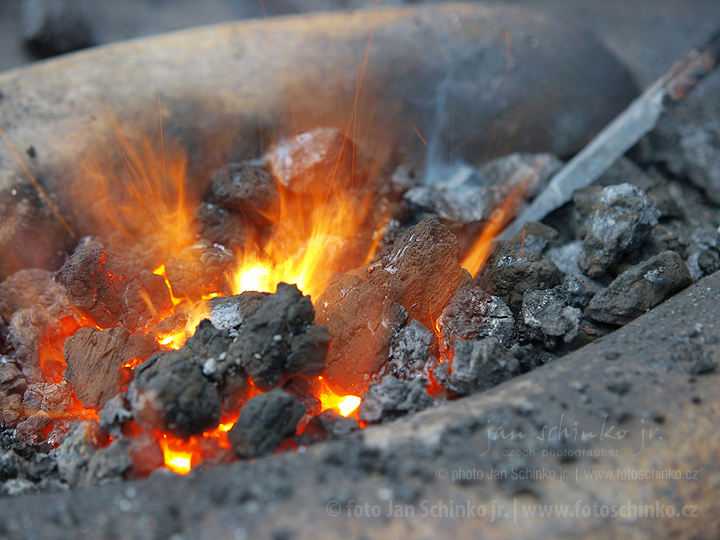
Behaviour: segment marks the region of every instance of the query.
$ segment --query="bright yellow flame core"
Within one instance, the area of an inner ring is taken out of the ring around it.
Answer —
[[[361,398],[357,396],[351,395],[347,395],[342,400],[337,406],[342,416],[346,417],[353,413],[359,406],[361,402]]]
[[[164,435],[158,441],[162,449],[165,466],[177,474],[184,475],[189,473],[192,468],[193,462],[193,449],[189,448],[182,448],[183,445],[173,444],[176,442]]]
[[[266,217],[274,225],[270,237],[248,242],[245,251],[241,256],[242,264],[232,279],[235,294],[247,291],[275,292],[278,282],[296,284],[301,291],[315,299],[322,293],[333,274],[359,267],[372,257],[386,222],[386,216],[373,212],[374,193],[372,189],[352,187],[345,183],[343,187],[335,187],[335,182],[322,178],[308,183],[310,192],[299,195],[279,186],[279,201]]]
[[[318,381],[320,384],[319,393],[319,397],[321,401],[321,410],[324,411],[330,409],[334,410],[345,417],[349,416],[356,411],[360,404],[361,398],[357,396],[351,395],[344,396],[335,394],[324,382],[322,376],[318,376]]]

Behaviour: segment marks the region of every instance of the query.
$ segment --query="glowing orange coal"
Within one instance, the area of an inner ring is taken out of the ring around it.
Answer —
[[[175,295],[166,272],[166,265],[171,254],[178,254],[193,244],[197,237],[197,227],[193,217],[198,202],[187,192],[186,155],[180,146],[164,140],[159,149],[144,137],[131,137],[117,122],[110,140],[121,164],[119,168],[108,167],[98,160],[89,160],[84,167],[97,202],[89,211],[102,226],[97,234],[106,239],[107,246],[122,253],[129,252],[164,278],[172,299],[172,312],[153,314],[157,323],[175,314],[181,314],[183,327],[170,333],[157,335],[159,345],[169,349],[180,349],[202,320],[208,316],[207,300],[222,291],[206,293],[199,304]],[[249,238],[243,252],[235,254],[239,263],[235,275],[227,276],[235,294],[247,291],[274,292],[279,282],[295,284],[305,293],[318,298],[332,274],[358,267],[372,257],[380,239],[385,220],[382,216],[370,216],[375,201],[371,190],[335,178],[337,166],[328,178],[304,178],[309,189],[298,195],[280,185],[278,204],[267,210],[265,218],[274,226],[269,238]],[[165,466],[179,474],[186,474],[203,459],[217,457],[218,451],[231,449],[226,435],[238,418],[231,418],[205,433],[185,440],[166,433],[151,433],[162,449]],[[316,395],[322,402],[322,410],[333,409],[345,417],[355,413],[360,403],[359,396],[336,395],[320,379],[315,381]],[[57,379],[65,368],[61,350],[54,349],[52,355],[47,355],[48,374]],[[133,358],[123,367],[130,375],[138,361]]]
[[[361,400],[360,396],[350,395],[345,396],[336,394],[324,383],[322,376],[318,376],[318,380],[320,388],[318,397],[321,401],[321,410],[323,411],[331,409],[345,417],[353,415],[360,405]]]
[[[207,300],[223,291],[209,292],[199,303],[175,295],[165,269],[170,255],[180,253],[196,241],[197,231],[194,214],[197,203],[186,191],[186,154],[178,145],[162,143],[160,150],[142,137],[138,144],[117,125],[111,139],[121,165],[119,169],[106,168],[97,161],[88,161],[85,168],[98,202],[88,211],[101,226],[97,233],[113,249],[122,253],[127,251],[164,279],[172,298],[172,309],[166,313],[153,313],[155,324],[175,315],[182,315],[182,328],[157,336],[159,344],[167,349],[180,349],[208,313]],[[335,170],[330,178],[305,178],[308,191],[298,194],[280,185],[278,203],[263,216],[274,226],[269,236],[248,239],[244,251],[235,255],[239,263],[233,275],[227,277],[235,294],[247,291],[274,292],[280,282],[296,284],[301,291],[315,299],[322,293],[333,274],[357,268],[371,259],[382,235],[387,218],[374,214],[375,195],[371,189],[335,181]],[[162,450],[165,467],[179,474],[186,474],[205,458],[223,459],[223,452],[231,448],[226,435],[238,418],[230,418],[209,431],[185,440],[166,433],[151,433]],[[497,210],[463,262],[463,266],[474,275],[487,260],[495,237],[508,221],[525,189],[525,184],[513,190],[505,203]],[[323,411],[331,409],[346,417],[356,415],[361,400],[359,396],[335,394],[319,376],[313,383]],[[40,344],[40,362],[48,381],[60,382],[65,364],[62,355],[63,338],[50,344]],[[80,408],[66,413],[79,418],[96,416],[95,411]],[[80,325],[97,326],[91,321],[69,324],[64,337],[72,335]],[[134,358],[124,365],[129,378],[138,361]]]

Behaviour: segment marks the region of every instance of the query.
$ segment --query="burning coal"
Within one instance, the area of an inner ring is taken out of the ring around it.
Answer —
[[[9,336],[20,370],[5,364],[6,393],[2,404],[3,424],[15,426],[26,441],[70,448],[92,431],[97,451],[121,455],[125,476],[143,476],[162,466],[184,475],[201,461],[218,462],[254,457],[344,433],[370,422],[429,407],[443,384],[450,392],[465,393],[468,383],[456,379],[486,375],[465,372],[453,355],[453,339],[464,339],[469,324],[447,311],[455,297],[474,294],[472,302],[490,321],[504,311],[502,301],[473,288],[471,274],[459,263],[462,249],[455,235],[435,218],[394,233],[407,186],[393,179],[345,134],[333,129],[317,129],[277,143],[258,160],[227,164],[213,173],[206,194],[196,197],[188,191],[185,155],[168,140],[159,154],[149,142],[136,143],[117,126],[113,139],[123,167],[115,175],[91,160],[85,169],[97,203],[88,209],[100,227],[93,236],[83,238],[57,274],[32,269],[17,273],[0,286],[1,315],[9,322]],[[464,266],[475,274],[489,254],[492,237],[510,217],[528,181],[517,182],[475,243],[466,241]],[[496,383],[518,370],[515,362],[485,370]],[[80,419],[90,426],[84,431],[70,426]]]

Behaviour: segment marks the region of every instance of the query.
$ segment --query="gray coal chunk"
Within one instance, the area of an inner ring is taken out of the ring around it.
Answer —
[[[518,232],[501,247],[493,259],[487,272],[482,278],[480,284],[483,290],[490,291],[504,301],[515,314],[520,311],[524,291],[531,289],[542,290],[552,288],[560,284],[562,279],[562,274],[556,265],[549,258],[542,254],[542,250],[551,242],[558,238],[558,233],[550,227],[537,223],[526,223],[524,228],[525,232],[523,241],[523,231]]]
[[[99,413],[99,426],[108,433],[115,436],[120,435],[124,424],[132,419],[133,415],[130,406],[127,402],[125,393],[117,395],[106,402],[103,408]]]
[[[246,373],[236,358],[229,351],[234,339],[228,331],[217,329],[209,320],[205,319],[197,327],[194,335],[189,338],[181,350],[182,354],[201,366],[203,375],[215,385],[220,395],[223,411],[236,410],[247,398],[251,387]]]
[[[298,194],[325,193],[331,190],[363,186],[373,168],[373,164],[365,153],[338,129],[324,127],[304,132],[294,137],[279,140],[270,150],[266,156],[269,169],[278,182],[290,191]]]
[[[292,340],[289,354],[285,363],[285,369],[294,375],[303,376],[316,376],[322,374],[329,349],[331,338],[326,327],[312,325],[307,328],[306,332],[296,335]]]
[[[304,296],[295,285],[279,283],[275,293],[265,298],[254,313],[248,317],[238,330],[238,335],[235,341],[230,347],[228,353],[232,358],[238,358],[240,364],[261,390],[268,390],[281,384],[283,377],[288,373],[301,373],[309,375],[318,375],[322,372],[329,344],[327,333],[317,329],[308,331],[316,315],[309,296]]]
[[[604,188],[594,210],[591,223],[583,242],[583,248],[578,261],[580,267],[589,277],[599,277],[618,263],[624,254],[640,245],[648,236],[653,227],[657,226],[659,213],[645,193],[637,187],[626,183]]]
[[[235,255],[220,244],[212,244],[207,240],[201,240],[179,253],[171,253],[165,266],[166,274],[174,296],[178,298],[187,298],[198,302],[203,296],[214,293],[229,294],[231,289],[228,279],[236,263]]]
[[[554,263],[563,274],[581,274],[578,264],[578,260],[583,247],[583,242],[578,240],[560,246],[549,248],[546,253],[547,257]]]
[[[425,389],[426,381],[422,379],[416,379],[412,381],[403,381],[391,375],[386,375],[379,384],[372,384],[367,392],[363,395],[359,410],[359,420],[370,422],[382,422],[425,409],[433,405],[434,401]]]
[[[114,440],[106,447],[98,449],[90,458],[87,467],[87,472],[82,484],[103,484],[121,481],[126,473],[127,473],[133,468],[133,462],[128,451],[130,442],[128,438],[121,436]]]
[[[317,419],[323,427],[326,433],[328,438],[332,439],[344,436],[353,431],[359,429],[359,423],[354,417],[345,417],[341,415],[333,409],[329,409],[316,416]]]
[[[426,213],[455,224],[465,224],[480,221],[489,217],[495,205],[497,196],[496,190],[473,168],[468,166],[459,166],[449,174],[443,169],[444,176],[432,179],[430,185],[416,186],[409,189],[404,196],[405,201],[416,215]]]
[[[163,277],[133,265],[120,255],[104,248],[99,241],[85,237],[58,273],[55,279],[65,288],[70,303],[101,327],[106,328],[121,326],[130,330],[142,329],[154,319],[155,314],[167,311],[173,306],[169,291]]]
[[[446,167],[438,168],[437,174],[430,170],[430,177],[426,181],[426,185],[413,187],[406,192],[404,200],[416,214],[428,213],[453,224],[466,224],[483,220],[489,218],[494,208],[501,204],[515,188],[525,184],[525,195],[531,198],[539,192],[563,163],[557,158],[549,154],[536,154],[514,153],[491,160],[484,164],[478,170],[466,165],[455,166],[450,170]]]
[[[500,198],[495,201],[496,205],[502,202],[510,192],[521,185],[525,186],[524,196],[530,199],[539,193],[547,184],[550,179],[562,166],[562,161],[552,154],[542,153],[537,154],[523,153],[513,153],[490,160],[483,164],[479,169],[480,174],[492,185],[498,188]]]
[[[209,358],[218,359],[222,354],[227,352],[233,340],[229,332],[216,328],[208,319],[204,319],[198,325],[193,336],[188,339],[181,350],[184,355],[191,357],[202,365]]]
[[[74,0],[23,0],[21,7],[23,40],[31,53],[40,58],[44,58],[66,53],[95,45],[92,26],[85,15],[82,3]]]
[[[672,134],[666,133],[671,130],[661,122],[660,126],[661,136],[657,154],[658,159],[666,165],[671,172],[678,176],[687,178],[696,186],[704,191],[715,204],[720,204],[720,128],[712,117],[696,117],[689,121],[682,122],[674,128]],[[715,107],[717,115],[718,105],[710,105]]]
[[[427,373],[429,352],[429,348],[435,338],[433,333],[413,318],[408,324],[401,329],[393,339],[390,345],[389,358],[382,370],[383,374],[391,374],[403,380],[411,380],[420,377],[428,378],[429,374]]]
[[[248,233],[248,228],[245,217],[229,210],[219,205],[207,202],[200,202],[196,208],[195,219],[199,226],[199,235],[213,244],[219,244],[238,251],[242,251],[246,244]]]
[[[593,280],[581,274],[569,274],[564,277],[562,283],[562,291],[566,301],[571,306],[575,308],[585,309],[595,295],[603,289],[601,285]]]
[[[86,327],[80,329],[64,343],[64,356],[67,366],[63,375],[73,388],[85,408],[99,409],[119,392],[122,379],[122,369],[124,364],[134,359],[141,361],[146,360],[159,349],[154,336],[132,334],[125,328],[115,328],[104,330]]]
[[[83,422],[74,422],[71,426],[63,441],[53,453],[57,464],[59,474],[61,479],[71,485],[77,485],[85,478],[90,461],[97,450],[108,437],[102,434],[97,423],[93,421],[85,421]]]
[[[215,327],[221,330],[226,330],[240,326],[245,320],[248,317],[254,313],[269,293],[258,292],[254,291],[247,291],[237,295],[226,297],[216,297],[209,300],[208,303],[210,310],[210,320]]]
[[[294,434],[299,421],[305,411],[305,407],[291,395],[280,389],[275,389],[267,393],[258,395],[247,402],[240,412],[239,420],[228,433],[228,438],[236,454],[243,458],[254,458],[271,454],[286,437]]]
[[[440,333],[441,345],[446,349],[450,348],[455,339],[475,340],[490,337],[496,337],[503,345],[508,345],[513,337],[515,325],[512,312],[506,304],[498,297],[490,295],[475,287],[465,287],[460,290],[442,312],[437,323]]]
[[[228,209],[233,210],[237,214],[256,221],[265,221],[262,215],[268,215],[270,211],[279,201],[279,194],[276,182],[271,173],[257,164],[250,162],[239,162],[226,165],[216,171],[211,178],[211,193],[208,198],[210,202]]]
[[[184,438],[199,434],[217,425],[220,419],[221,407],[220,395],[215,385],[204,376],[200,364],[179,351],[174,351],[169,353],[159,353],[135,369],[135,379],[128,390],[128,397],[135,420],[147,430],[156,429],[170,432],[179,437]]]
[[[434,370],[435,377],[442,386],[460,395],[466,395],[482,391],[497,385],[509,379],[517,373],[519,366],[518,360],[494,336],[478,341],[456,339],[453,344],[453,357],[451,362],[443,362]]]
[[[51,453],[45,453],[35,446],[26,443],[16,430],[3,427],[0,431],[0,493],[11,495],[18,495],[31,492],[66,488],[68,485],[60,483],[56,461]]]
[[[709,223],[696,220],[692,220],[689,224],[690,235],[689,244],[684,251],[687,266],[690,271],[693,281],[696,281],[705,275],[709,275],[720,269],[720,234],[717,228]]]
[[[567,306],[561,286],[548,290],[530,290],[526,291],[523,298],[522,313],[522,322],[528,330],[538,338],[542,339],[552,348],[555,340],[560,339],[569,344],[579,334],[579,322],[582,314],[581,310],[575,307]]]
[[[687,286],[692,282],[689,270],[678,254],[672,251],[665,251],[629,269],[612,282],[607,288],[593,298],[584,312],[595,321],[618,325],[623,325],[638,317]]]

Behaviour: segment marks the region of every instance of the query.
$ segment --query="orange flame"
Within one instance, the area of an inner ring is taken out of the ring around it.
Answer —
[[[278,283],[284,282],[297,285],[300,290],[314,298],[319,296],[334,273],[346,271],[363,263],[371,255],[384,224],[378,224],[378,231],[366,230],[372,201],[370,196],[364,196],[353,190],[334,190],[329,193],[313,193],[311,202],[284,189],[280,189],[281,198],[277,215],[272,217],[275,228],[269,241],[260,250],[254,245],[244,253],[244,262],[233,278],[235,294],[251,290],[274,292]],[[364,238],[358,235],[365,230]]]
[[[173,437],[167,434],[162,434],[158,440],[163,452],[164,462],[167,468],[171,470],[177,474],[184,475],[189,473],[194,465],[198,463],[202,458],[196,439],[192,438],[187,441]]]
[[[487,224],[461,263],[462,267],[469,271],[472,276],[475,276],[485,263],[494,249],[497,236],[510,221],[516,213],[517,208],[521,200],[527,189],[532,177],[530,176],[517,184],[512,190],[500,207],[495,208],[489,219]]]
[[[358,396],[350,395],[344,396],[336,394],[324,383],[322,376],[318,376],[318,380],[320,384],[320,389],[318,397],[321,401],[321,412],[330,409],[334,410],[344,417],[352,415],[358,408],[362,399]]]

